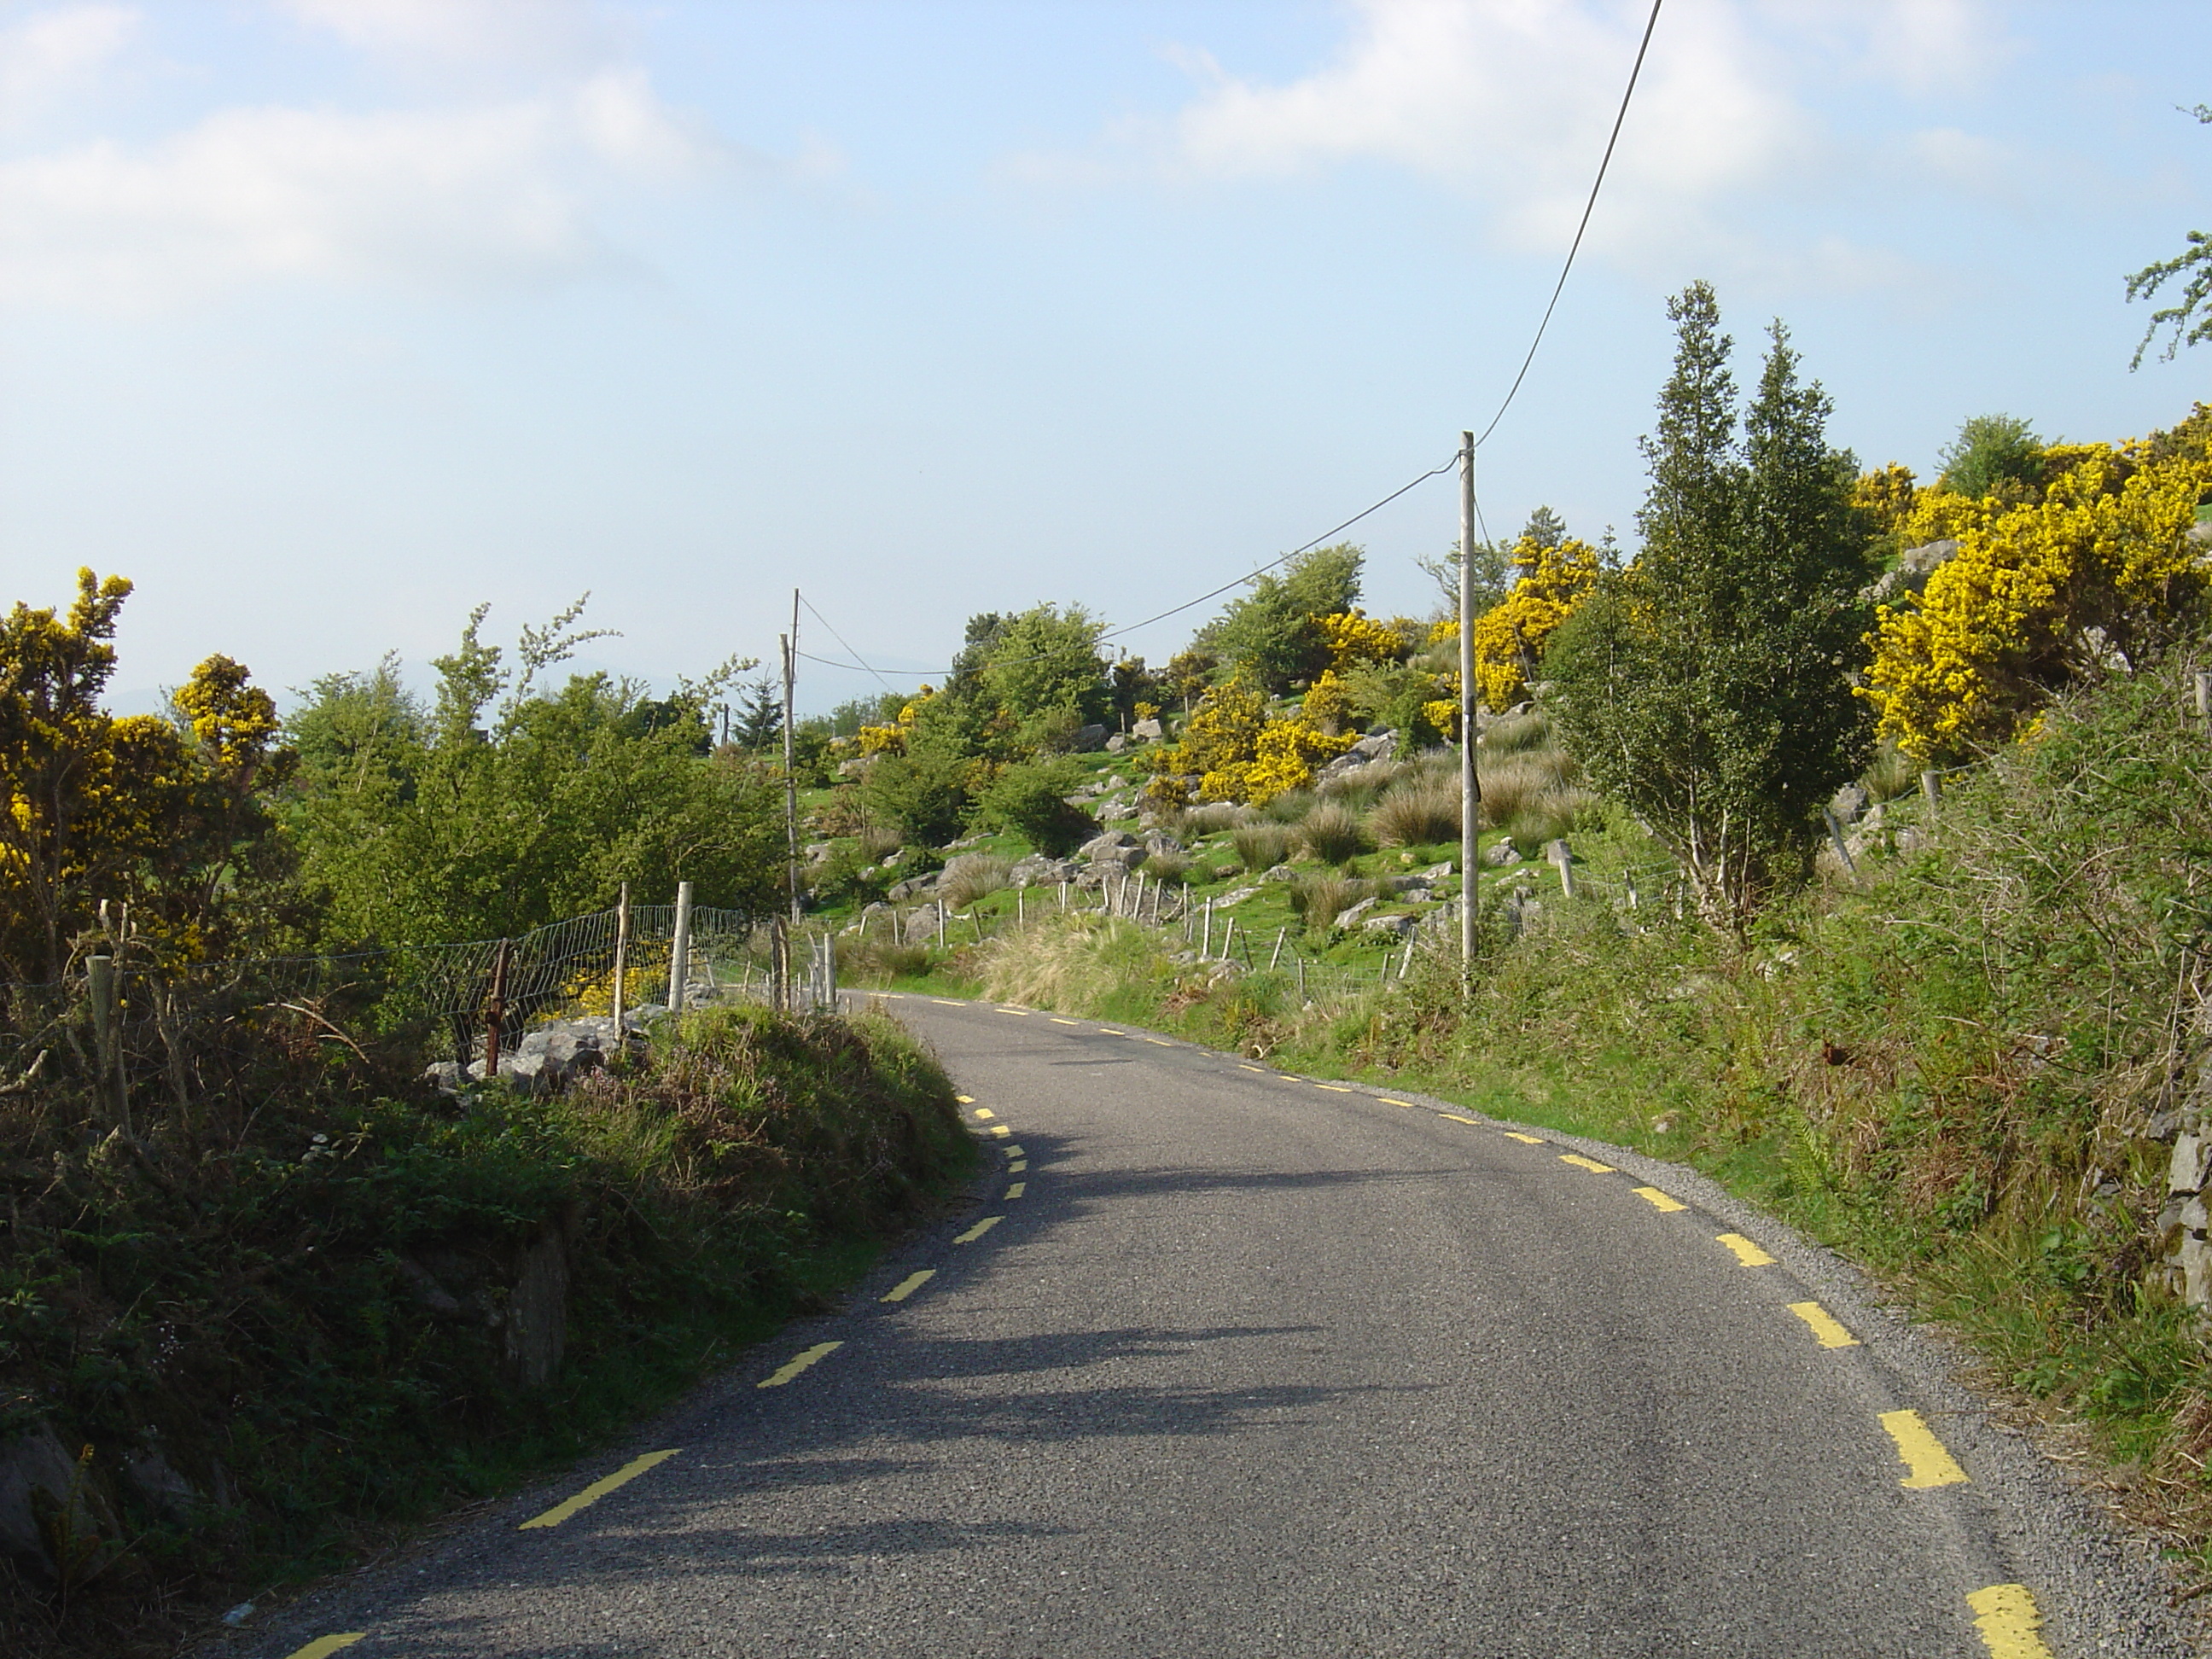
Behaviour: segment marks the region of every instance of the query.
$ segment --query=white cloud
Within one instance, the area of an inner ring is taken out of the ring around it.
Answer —
[[[276,106],[222,109],[179,133],[140,147],[107,142],[0,162],[0,299],[144,307],[261,279],[302,277],[475,283],[571,271],[608,256],[592,220],[610,196],[690,174],[729,155],[691,130],[658,100],[641,71],[611,69],[540,96],[468,107],[362,112]]]
[[[510,62],[565,56],[589,47],[600,33],[591,9],[582,0],[275,0],[279,9],[304,24],[331,33],[352,48],[383,53],[460,61]]]
[[[38,13],[0,32],[0,125],[15,125],[88,82],[134,40],[142,21],[137,11],[119,5],[88,3]]]
[[[1122,123],[1086,156],[1023,158],[1014,170],[1035,179],[1072,181],[1148,171],[1185,180],[1236,181],[1296,176],[1343,164],[1382,163],[1431,177],[1492,206],[1499,234],[1515,246],[1559,250],[1574,234],[1650,9],[1643,0],[1351,0],[1352,30],[1332,61],[1302,76],[1273,83],[1227,74],[1204,52],[1184,46],[1172,54],[1199,85],[1192,101],[1169,118]],[[1827,129],[1797,88],[1808,66],[1849,61],[1854,71],[1916,92],[1960,84],[1991,57],[1979,9],[1966,0],[1669,0],[1658,23],[1590,234],[1589,246],[1643,258],[1688,247],[1747,247],[1726,228],[1730,204],[1747,198],[1808,198],[1848,178],[1868,160]]]

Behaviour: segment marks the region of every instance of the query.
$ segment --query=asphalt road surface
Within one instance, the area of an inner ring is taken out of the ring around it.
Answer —
[[[312,1596],[239,1644],[257,1659],[327,1656],[2035,1656],[2183,1652],[2148,1569],[2084,1522],[2035,1457],[1948,1384],[1923,1340],[1859,1299],[1836,1264],[1685,1172],[1497,1124],[1436,1102],[1295,1078],[1146,1032],[913,996],[890,1004],[939,1047],[991,1152],[975,1207],[898,1253],[835,1315],[799,1322],[628,1445],[389,1567]]]

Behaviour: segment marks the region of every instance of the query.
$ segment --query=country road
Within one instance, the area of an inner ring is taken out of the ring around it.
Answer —
[[[1499,1125],[1437,1102],[1291,1077],[1227,1055],[1101,1023],[909,996],[888,1005],[936,1044],[992,1152],[975,1206],[897,1253],[835,1314],[799,1322],[625,1446],[477,1520],[403,1562],[313,1595],[229,1650],[260,1659],[299,1656],[2075,1656],[2190,1652],[2147,1564],[2088,1522],[2045,1464],[1948,1380],[1941,1351],[1860,1297],[1848,1272],[1687,1173]]]

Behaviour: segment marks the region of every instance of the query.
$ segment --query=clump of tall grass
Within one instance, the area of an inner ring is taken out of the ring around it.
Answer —
[[[1079,1014],[1102,1015],[1116,995],[1144,993],[1147,988],[1172,982],[1176,972],[1157,932],[1117,917],[1078,913],[994,938],[975,953],[985,993],[994,1000]]]
[[[1562,796],[1573,786],[1574,769],[1570,758],[1558,750],[1536,750],[1513,753],[1480,767],[1481,817],[1485,828],[1505,828],[1523,814],[1536,810],[1544,798]]]
[[[1510,755],[1553,746],[1553,734],[1547,716],[1540,711],[1533,710],[1524,714],[1496,719],[1484,730],[1478,746],[1493,755]]]
[[[1345,806],[1333,803],[1324,803],[1310,809],[1298,823],[1297,835],[1299,844],[1315,857],[1328,864],[1343,864],[1365,848],[1365,833],[1358,817]]]
[[[866,862],[878,863],[900,851],[904,844],[904,836],[897,828],[883,825],[871,825],[862,829],[858,835],[858,848],[860,857]]]
[[[1319,785],[1320,796],[1358,811],[1372,805],[1413,769],[1410,763],[1380,759],[1347,771]]]
[[[1862,780],[1874,802],[1886,802],[1906,794],[1918,787],[1919,763],[1897,747],[1893,741],[1884,740]]]
[[[1009,885],[1012,864],[1007,857],[994,854],[961,854],[946,862],[935,892],[951,909],[962,910],[989,894],[1001,890]]]
[[[1164,850],[1151,854],[1141,868],[1154,882],[1172,886],[1184,880],[1192,867],[1192,860],[1188,854],[1177,851]]]
[[[1311,790],[1299,789],[1279,794],[1256,809],[1256,817],[1266,821],[1285,824],[1294,824],[1303,820],[1315,807],[1316,797]]]
[[[1386,793],[1370,812],[1368,828],[1376,843],[1383,847],[1422,846],[1452,841],[1459,836],[1462,820],[1460,792],[1456,784],[1435,777],[1424,777]]]
[[[1197,836],[1216,833],[1233,827],[1247,816],[1248,810],[1232,802],[1218,801],[1205,803],[1185,809],[1182,815],[1182,826],[1173,832],[1187,839]]]
[[[892,939],[890,925],[887,922],[879,927],[872,927],[867,936],[842,935],[835,940],[839,980],[859,985],[890,984],[898,980],[921,976],[928,969],[928,953],[926,945],[897,944]]]
[[[1260,872],[1284,861],[1289,853],[1292,834],[1286,826],[1269,821],[1238,826],[1231,837],[1238,856],[1248,870]]]
[[[1335,873],[1305,874],[1290,884],[1288,897],[1291,908],[1310,932],[1327,932],[1342,912],[1371,895],[1374,890],[1370,882]]]

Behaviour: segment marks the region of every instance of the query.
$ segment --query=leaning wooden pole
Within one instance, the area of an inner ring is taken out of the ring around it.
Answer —
[[[1461,538],[1459,635],[1462,813],[1460,935],[1462,991],[1473,995],[1479,905],[1479,837],[1481,797],[1476,760],[1477,692],[1474,643],[1475,514],[1475,451],[1474,434],[1465,431],[1461,453]]]

